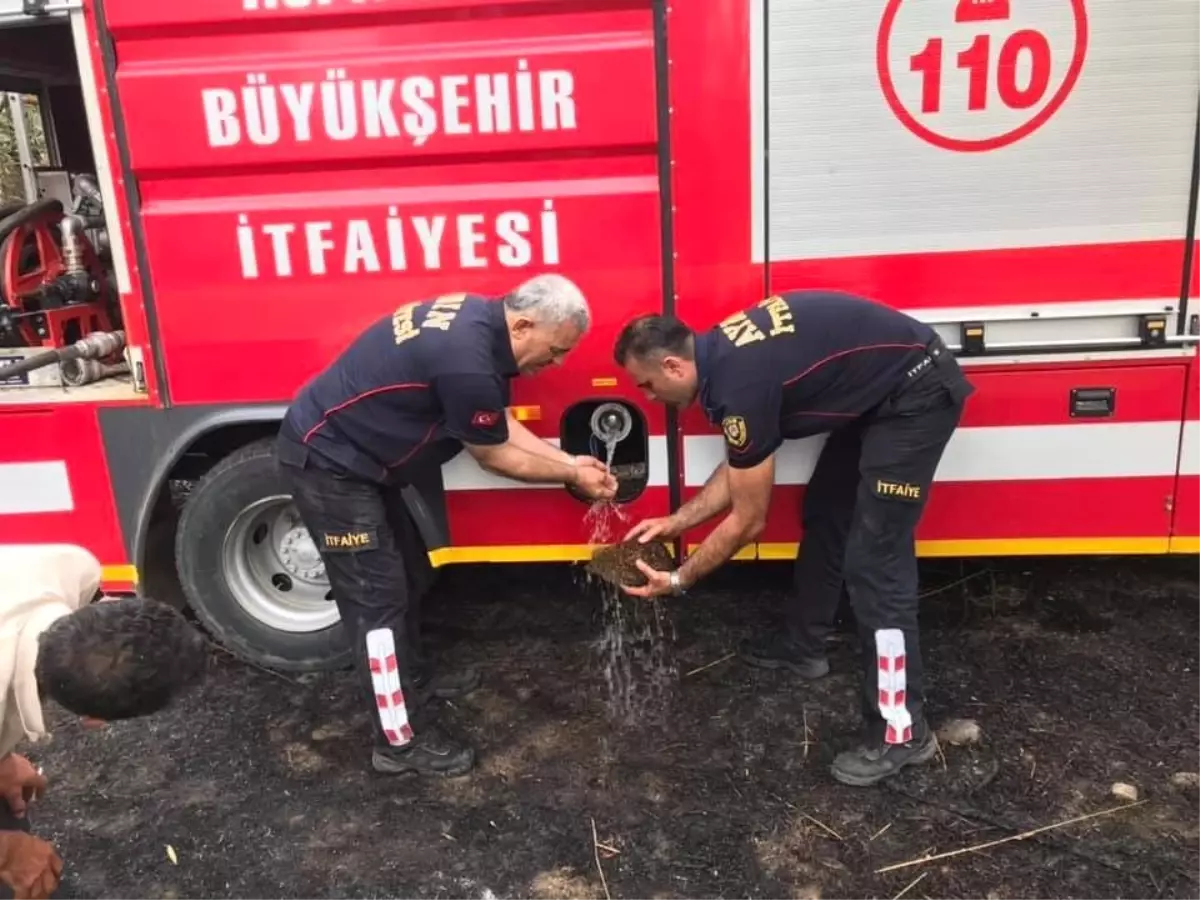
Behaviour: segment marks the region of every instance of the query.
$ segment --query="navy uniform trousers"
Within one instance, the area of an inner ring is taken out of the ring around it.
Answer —
[[[417,687],[426,673],[420,646],[420,601],[435,577],[424,543],[402,497],[400,485],[382,485],[323,465],[306,449],[281,438],[279,446],[280,469],[290,484],[295,504],[321,555],[348,639],[353,647],[356,670],[371,699],[376,745],[398,747],[407,744],[426,720],[426,709]]]
[[[788,606],[788,634],[804,654],[822,657],[844,587],[856,619],[863,655],[863,712],[869,732],[893,744],[911,740],[913,726],[923,727],[924,677],[918,630],[918,576],[914,537],[944,450],[960,420],[965,400],[974,390],[939,338],[930,344],[925,358],[912,368],[896,391],[866,416],[829,435],[805,492],[802,511],[803,538],[795,568],[796,591]]]

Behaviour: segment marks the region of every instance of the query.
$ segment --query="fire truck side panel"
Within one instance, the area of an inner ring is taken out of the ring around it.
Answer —
[[[161,4],[151,0],[112,0],[107,22],[118,37],[152,29],[158,32],[186,33],[195,26],[235,28],[254,22],[259,29],[293,30],[328,27],[349,15],[366,24],[385,18],[390,21],[424,21],[432,14],[453,12],[458,17],[493,17],[519,14],[526,9],[547,7],[547,0],[491,0],[487,3],[472,3],[461,0],[373,0],[366,10],[362,0],[262,0],[235,0],[219,3],[179,3]],[[611,0],[605,5],[617,8],[638,5],[622,0]]]
[[[703,328],[763,295],[766,286],[763,265],[751,262],[751,221],[760,221],[766,213],[751,195],[751,158],[764,152],[760,133],[751,129],[751,105],[755,100],[756,73],[750,59],[751,36],[764,24],[751,16],[747,0],[723,0],[717,4],[673,3],[668,6],[667,20],[671,107],[671,168],[675,226],[675,311],[695,328]]]
[[[133,0],[107,0],[108,21],[119,52],[117,81],[139,193],[164,358],[173,405],[213,407],[285,403],[371,320],[413,300],[463,290],[500,293],[539,271],[562,271],[578,283],[593,302],[594,328],[562,369],[514,383],[513,410],[533,432],[562,440],[564,414],[581,399],[623,400],[639,410],[648,438],[646,490],[628,507],[631,517],[667,512],[669,475],[666,414],[617,376],[609,354],[619,326],[636,314],[662,307],[664,282],[655,25],[650,4],[488,4],[318,3],[303,9],[248,8],[232,15],[229,2],[195,2],[186,11]],[[526,488],[489,476],[464,455],[443,470],[451,548],[434,545],[436,560],[494,559],[493,546],[508,558],[545,559],[587,555],[586,507],[559,488]],[[139,469],[119,480],[134,492],[119,499],[130,527],[148,507],[146,479]],[[537,512],[517,530],[496,514],[509,502]],[[156,445],[175,446],[182,432],[159,422]]]
[[[769,37],[754,55],[767,54],[767,104],[753,128],[767,128],[771,167],[756,166],[752,179],[766,182],[769,219],[766,232],[754,231],[754,255],[769,258],[771,291],[817,285],[853,289],[906,309],[1048,304],[1117,299],[1177,301],[1180,295],[1200,74],[1200,6],[1164,0],[1088,5],[1072,0],[892,0],[882,9],[825,2],[797,4],[768,0]]]
[[[123,135],[124,121],[120,104],[114,101],[112,41],[100,25],[101,5],[88,3],[82,10],[70,14],[71,27],[80,78],[84,109],[105,210],[106,221],[127,344],[146,384],[145,402],[156,404],[165,399],[162,359],[156,345],[158,337],[152,297],[142,276],[145,262],[144,244],[140,244],[140,207],[128,165],[127,148]]]
[[[491,158],[545,156],[552,151],[646,146],[656,141],[653,42],[649,9],[605,11],[467,21],[386,21],[293,31],[283,39],[263,40],[268,22],[246,18],[242,25],[211,35],[181,35],[129,41],[117,76],[123,103],[134,109],[157,105],[157,119],[131,118],[129,136],[135,170],[142,173],[257,166],[275,169],[307,163],[326,169],[353,161],[404,165],[451,155],[465,162],[486,152]]]
[[[0,464],[0,544],[74,543],[88,548],[102,562],[107,585],[130,588],[136,576],[128,564],[109,477],[109,464],[97,422],[97,405],[80,403],[41,407],[0,405],[0,432],[8,437],[4,462]]]
[[[1009,304],[1055,304],[1131,298],[1160,298],[1175,303],[1179,296],[1185,247],[1180,219],[1180,239],[1107,244],[1014,248],[781,261],[770,266],[772,292],[813,286],[856,292],[876,298],[888,298],[896,307],[929,309],[971,307],[987,313]]]
[[[147,532],[161,491],[166,490],[169,475],[200,439],[221,429],[239,429],[254,434],[270,434],[286,409],[282,404],[249,406],[219,404],[180,406],[162,409],[128,406],[105,407],[98,410],[98,422],[109,464],[109,473],[123,535],[126,558],[140,567],[145,563]]]
[[[1193,353],[1190,363],[1183,415],[1183,426],[1179,460],[1179,472],[1175,493],[1174,516],[1170,549],[1171,553],[1190,554],[1200,553],[1200,347]],[[1200,334],[1200,315],[1195,306],[1196,298],[1200,297],[1200,239],[1192,242],[1192,252],[1183,293],[1190,303],[1190,311],[1181,323],[1180,330]],[[1196,129],[1193,164],[1189,235],[1197,235],[1197,213],[1200,206],[1200,98],[1198,98]]]
[[[1200,553],[1200,364],[1194,359],[1190,367],[1184,411],[1184,421],[1179,453],[1179,474],[1174,494],[1175,499],[1171,546],[1171,553]]]
[[[1109,341],[1114,314],[1166,313],[1173,333],[1183,279],[1195,135],[1200,7],[1161,0],[1142,4],[1084,4],[1066,0],[895,0],[879,5],[748,0],[722,6],[750,50],[745,60],[728,47],[720,70],[737,73],[721,115],[728,128],[746,127],[748,157],[729,149],[722,164],[691,182],[697,197],[721,175],[723,206],[749,210],[745,223],[724,216],[723,257],[699,238],[704,255],[729,261],[727,271],[753,272],[766,265],[770,293],[799,288],[842,289],[871,296],[929,321],[981,320],[1031,343],[1061,343],[1058,354],[1038,358],[1015,348],[1002,359],[965,362],[978,389],[941,467],[920,536],[922,553],[1166,552],[1171,535],[1185,379],[1195,354],[1132,349],[1116,356],[1082,350],[1089,335]],[[822,439],[786,444],[777,457],[777,489],[767,532],[742,558],[793,556],[799,535],[799,502]],[[722,457],[720,434],[692,410],[683,416],[684,497],[693,495]],[[695,293],[680,293],[679,310],[701,328],[757,298],[697,277]],[[1114,407],[1091,418],[1083,401],[1072,414],[1072,390],[1113,388]],[[679,215],[686,217],[688,147],[680,146],[676,172]],[[689,234],[679,229],[679,284],[687,282]],[[674,129],[682,133],[690,106],[677,102]],[[700,528],[686,541],[693,546],[708,530]]]
[[[654,157],[579,162],[518,163],[489,175],[472,166],[341,172],[333,189],[321,174],[229,177],[185,185],[188,192],[229,191],[218,199],[184,196],[178,181],[150,181],[145,184],[147,235],[154,267],[172,395],[179,403],[258,402],[284,399],[347,344],[367,322],[405,302],[469,286],[476,290],[503,291],[538,269],[562,269],[595,299],[597,325],[566,368],[537,381],[535,396],[558,407],[592,391],[591,378],[612,373],[606,359],[618,322],[657,302],[661,283],[657,182]],[[413,270],[403,275],[387,271],[391,235],[402,230],[409,242],[397,247]],[[278,227],[294,229],[298,239],[287,256],[276,257],[269,234]],[[244,266],[239,260],[239,239],[254,244]],[[511,222],[528,229],[528,239],[506,232]],[[440,236],[440,244],[421,245],[418,234]],[[558,412],[545,409],[541,421],[555,422]],[[213,365],[217,352],[235,364]],[[473,247],[460,241],[464,233],[479,241]]]
[[[110,458],[106,455],[98,420],[103,409],[150,407],[159,400],[160,383],[154,367],[153,333],[136,258],[128,183],[123,173],[114,111],[105,76],[106,60],[95,7],[89,4],[69,15],[71,37],[79,69],[83,105],[97,177],[103,196],[116,285],[128,344],[141,355],[148,394],[99,403],[86,393],[31,401],[20,388],[6,395],[0,405],[0,432],[11,437],[0,470],[0,544],[72,542],[88,548],[102,562],[106,589],[132,590],[137,573],[126,551],[110,475]]]
[[[710,327],[731,312],[766,294],[765,266],[751,258],[751,235],[754,224],[765,225],[764,194],[751,192],[752,161],[765,153],[764,132],[751,128],[751,105],[763,101],[761,68],[753,63],[750,51],[754,40],[760,40],[764,22],[747,0],[723,0],[717,4],[673,3],[667,7],[672,195],[674,218],[674,282],[673,311],[695,329]],[[672,471],[680,487],[679,501],[687,501],[700,486],[689,486],[684,458],[690,436],[718,434],[693,406],[679,415],[679,434],[675,438],[679,462]],[[684,545],[695,545],[716,523],[710,523],[687,534]],[[735,559],[754,558],[755,545],[740,550]]]
[[[1184,384],[1192,367],[1182,362],[1149,362],[1080,367],[1030,364],[1017,378],[1009,368],[968,366],[968,374],[977,389],[943,458],[918,535],[919,549],[923,556],[1028,555],[1059,553],[1167,553],[1175,503],[1191,503],[1176,486]],[[778,558],[795,556],[803,492],[824,438],[786,443],[777,455],[777,484],[765,533],[747,556]],[[721,456],[719,435],[689,435],[684,448],[686,495],[694,494]],[[1076,388],[1114,390],[1113,415],[1085,419],[1071,414],[1071,393]],[[709,528],[688,535],[689,546],[698,542]]]

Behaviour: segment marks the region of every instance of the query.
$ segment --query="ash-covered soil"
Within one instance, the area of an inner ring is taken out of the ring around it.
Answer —
[[[670,571],[676,566],[665,545],[657,541],[649,541],[643,544],[635,539],[610,545],[595,552],[592,558],[585,566],[586,571],[613,585],[644,586],[648,580],[637,565],[640,560],[653,568],[662,571]]]
[[[627,897],[1032,897],[1196,897],[1200,851],[1195,782],[1180,774],[1199,771],[1198,599],[1195,560],[1115,560],[943,563],[923,568],[923,621],[932,719],[972,719],[983,735],[974,746],[943,745],[945,757],[884,787],[854,790],[831,781],[827,764],[853,737],[857,712],[856,642],[849,626],[833,646],[833,675],[812,686],[784,673],[754,671],[727,657],[742,638],[773,627],[790,577],[788,566],[732,565],[683,600],[659,602],[660,661],[677,674],[640,720],[614,717],[605,677],[605,607],[576,567],[450,569],[428,603],[429,635],[447,663],[478,663],[487,681],[473,696],[444,707],[445,719],[476,744],[479,763],[472,776],[448,781],[396,780],[370,772],[366,707],[348,672],[296,678],[255,670],[217,653],[207,685],[163,715],[87,733],[56,710],[57,731],[51,743],[24,748],[50,777],[50,789],[33,811],[34,831],[55,842],[66,862],[63,895],[83,897],[604,897]],[[1136,786],[1142,805],[981,851],[880,874],[880,868],[1009,836],[1122,804],[1109,793],[1116,781]],[[652,613],[626,609],[625,622]]]

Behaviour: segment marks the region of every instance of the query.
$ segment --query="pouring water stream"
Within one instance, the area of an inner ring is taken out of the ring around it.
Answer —
[[[624,725],[635,725],[663,708],[670,688],[677,679],[678,670],[669,651],[669,643],[675,639],[674,625],[669,616],[663,615],[658,602],[624,596],[620,588],[587,574],[587,582],[598,586],[601,594],[604,630],[594,645],[603,671],[608,694],[607,707],[610,717]],[[589,543],[593,545],[611,543],[621,539],[628,517],[621,507],[610,501],[595,501],[584,517],[590,525]],[[621,437],[610,431],[598,436],[604,442],[606,466],[611,470],[616,449]]]

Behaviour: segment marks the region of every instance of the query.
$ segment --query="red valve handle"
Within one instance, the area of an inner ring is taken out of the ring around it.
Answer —
[[[63,274],[65,268],[60,248],[54,239],[51,222],[47,220],[39,220],[20,225],[6,238],[0,261],[0,293],[11,308],[24,310],[22,299],[35,292],[44,285],[52,282]],[[38,265],[33,270],[21,273],[22,252],[31,234],[35,240]]]
[[[22,224],[6,237],[0,249],[0,300],[16,313],[39,313],[36,318],[20,318],[17,328],[27,346],[62,346],[95,330],[110,330],[109,316],[103,306],[91,303],[73,304],[58,308],[42,309],[40,303],[32,302],[41,290],[64,275],[65,265],[62,249],[54,236],[63,216],[55,209]],[[90,242],[84,235],[80,235],[81,262],[89,274],[96,294],[104,297],[106,280],[103,269]],[[22,264],[28,265],[28,255],[23,252],[32,239],[36,253],[35,267],[22,271]]]

